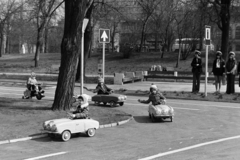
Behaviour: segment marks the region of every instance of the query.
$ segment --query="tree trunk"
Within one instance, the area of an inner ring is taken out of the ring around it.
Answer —
[[[229,42],[229,36],[230,20],[230,7],[231,1],[224,1],[222,0],[222,4],[221,8],[222,14],[219,16],[221,16],[222,30],[222,35],[221,50],[223,54],[223,58],[226,59],[227,57]]]
[[[93,0],[84,1],[80,0],[65,0],[65,20],[64,33],[61,46],[61,64],[60,69],[57,86],[55,93],[55,97],[54,102],[52,108],[52,110],[69,110],[71,106],[71,101],[74,91],[74,87],[75,81],[78,62],[80,62],[79,57],[81,50],[82,23],[85,16],[86,10],[88,9],[88,5],[91,5],[93,2]]]
[[[41,49],[41,48],[43,44],[43,37],[44,39],[43,35],[44,37],[43,31],[44,33],[43,28],[44,27],[40,27],[38,30],[37,37],[36,49],[35,56],[35,60],[34,58],[35,62],[35,67],[38,67],[38,63],[40,58],[39,57],[41,56],[39,56]]]

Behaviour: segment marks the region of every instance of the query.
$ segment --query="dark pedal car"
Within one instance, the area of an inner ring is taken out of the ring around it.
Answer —
[[[46,96],[44,95],[45,91],[43,89],[39,90],[38,87],[42,85],[40,84],[36,84],[36,88],[37,88],[36,90],[32,90],[26,89],[23,94],[22,99],[32,99],[32,97],[36,97],[39,101],[40,100],[44,97]]]
[[[109,104],[112,107],[114,107],[118,105],[119,104],[121,106],[123,106],[125,101],[126,101],[127,97],[128,96],[116,94],[108,94],[110,95],[103,94],[99,94],[94,96],[93,95],[92,100],[93,102],[98,105],[101,103],[103,103],[105,105]]]

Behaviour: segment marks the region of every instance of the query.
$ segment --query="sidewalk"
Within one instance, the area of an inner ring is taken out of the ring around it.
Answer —
[[[157,81],[159,82],[147,81],[139,82],[141,81],[133,83],[127,83],[122,85],[108,84],[106,85],[109,87],[114,90],[118,90],[123,89],[131,91],[140,91],[138,90],[144,91],[149,90],[150,85],[153,83],[157,85],[160,90],[161,91],[182,92],[182,91],[187,92],[191,92],[192,90],[192,83],[180,82],[163,82]],[[23,84],[23,85],[27,82],[23,80],[5,79],[0,79],[0,83],[10,83]],[[56,87],[57,82],[55,81],[39,81],[41,82],[47,87]],[[213,83],[208,83],[207,86],[207,93],[214,93],[215,91],[215,85],[211,84]],[[203,81],[200,85],[200,92],[203,93],[205,92],[205,84]],[[84,86],[90,89],[94,89],[96,86],[96,84],[84,84]],[[236,93],[240,93],[240,88],[236,83],[235,85],[235,91]],[[221,92],[224,93],[226,92],[226,85],[222,85]],[[76,83],[76,87],[80,87],[80,83]]]

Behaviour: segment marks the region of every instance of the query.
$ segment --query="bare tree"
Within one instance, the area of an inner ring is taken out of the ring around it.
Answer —
[[[32,0],[28,1],[28,2],[30,6],[33,6],[34,15],[32,15],[36,18],[37,32],[36,49],[35,56],[34,61],[35,59],[35,67],[38,67],[38,63],[40,58],[39,52],[40,54],[40,49],[43,48],[44,42],[45,36],[44,38],[45,32],[45,30],[49,23],[52,17],[56,10],[64,1],[62,0],[44,0],[30,1]]]
[[[18,12],[21,8],[22,3],[18,3],[20,2],[16,0],[3,0],[1,1],[0,2],[0,56],[1,58],[3,54],[5,54],[6,41],[6,37],[7,25],[10,20],[12,15]]]
[[[240,3],[236,0],[201,0],[201,3],[208,3],[208,8],[209,6],[208,12],[207,12],[211,21],[217,24],[218,28],[220,29],[222,33],[221,42],[221,50],[223,54],[223,57],[226,58],[228,50],[229,40],[229,34],[231,18],[231,11],[233,11],[234,4]]]
[[[81,44],[82,28],[83,20],[86,14],[93,2],[93,0],[84,0],[86,1],[78,0],[65,0],[65,22],[64,33],[61,46],[61,64],[58,81],[53,105],[51,110],[67,110],[71,107],[71,102],[74,90],[74,86],[76,77],[77,65],[80,61],[79,57],[81,52]]]

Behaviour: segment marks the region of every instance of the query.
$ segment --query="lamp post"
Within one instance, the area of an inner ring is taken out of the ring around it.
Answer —
[[[80,95],[84,94],[83,93],[83,73],[84,63],[83,65],[84,61],[84,35],[86,27],[89,21],[89,19],[85,18],[84,18],[82,27],[82,31],[81,44],[81,60],[80,71],[81,75],[80,73],[81,77],[79,78],[81,78],[80,91]]]

